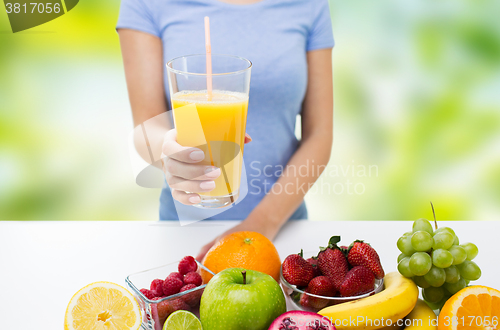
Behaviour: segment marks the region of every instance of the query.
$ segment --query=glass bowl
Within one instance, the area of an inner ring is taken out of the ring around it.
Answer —
[[[178,271],[178,265],[179,261],[132,274],[126,277],[125,281],[128,287],[138,302],[142,310],[143,321],[142,328],[148,330],[161,330],[166,319],[170,314],[177,310],[188,310],[198,315],[200,299],[206,285],[205,284],[189,290],[156,300],[151,300],[144,296],[139,290],[143,288],[149,289],[152,280],[157,279],[165,279],[170,273]],[[197,261],[198,267],[198,272],[203,269],[214,275],[214,273]]]
[[[384,287],[383,283],[383,279],[375,279],[375,289],[362,295],[347,297],[337,297],[339,296],[331,297],[321,296],[308,293],[286,281],[283,276],[282,270],[280,267],[280,280],[283,291],[284,291],[287,302],[287,306],[291,306],[293,310],[300,310],[304,311],[317,312],[325,307],[338,304],[356,300],[373,295],[382,291]],[[314,299],[315,304],[317,307],[321,306],[321,308],[316,308],[309,306],[303,306],[301,303],[301,298],[304,299],[305,294],[309,300]]]

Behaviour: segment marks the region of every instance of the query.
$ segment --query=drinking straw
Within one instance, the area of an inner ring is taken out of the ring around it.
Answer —
[[[207,88],[208,100],[211,101],[212,99],[212,68],[211,51],[210,30],[210,26],[209,17],[205,15],[204,19],[205,27],[205,36],[206,58],[206,62],[207,84]]]

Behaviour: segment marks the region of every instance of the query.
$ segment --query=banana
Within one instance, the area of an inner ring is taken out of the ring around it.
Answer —
[[[408,316],[405,319],[405,324],[409,324],[403,329],[408,330],[437,330],[438,326],[437,317],[433,310],[422,300],[418,299],[418,300],[415,306]]]
[[[418,297],[418,289],[414,282],[410,279],[406,278],[397,272],[393,272],[386,275],[384,279],[385,289],[380,293],[361,299],[332,306],[327,307],[319,311],[318,313],[331,319],[335,324],[337,330],[375,330],[390,324],[389,318],[394,323],[403,318],[410,313],[416,304]]]
[[[404,319],[402,319],[398,322],[400,323],[395,322],[389,326],[387,326],[377,329],[380,330],[400,330],[404,329],[404,325],[398,325],[400,324],[404,324]]]

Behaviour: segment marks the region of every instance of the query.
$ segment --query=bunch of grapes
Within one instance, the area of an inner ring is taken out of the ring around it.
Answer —
[[[481,271],[477,264],[472,261],[478,254],[478,247],[472,243],[461,244],[453,229],[446,227],[439,228],[434,231],[430,222],[426,219],[419,219],[413,222],[413,230],[404,234],[397,240],[397,246],[401,253],[398,258],[398,271],[404,276],[412,279],[422,290],[422,294],[426,302],[434,309],[440,309],[449,297],[469,285],[469,281],[474,281],[480,278]]]

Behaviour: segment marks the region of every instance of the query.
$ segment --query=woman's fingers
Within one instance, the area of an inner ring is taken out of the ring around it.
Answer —
[[[205,158],[204,152],[198,148],[186,147],[182,146],[176,142],[176,138],[177,134],[175,129],[172,129],[165,134],[164,140],[162,148],[163,154],[169,158],[177,160],[181,162],[188,163],[197,163]]]
[[[183,204],[188,205],[192,205],[200,203],[201,199],[199,195],[195,193],[188,193],[184,191],[176,190],[172,190],[172,197],[176,200]]]
[[[206,254],[215,243],[217,239],[215,239],[213,240],[202,247],[199,252],[197,256],[196,255],[196,260],[200,261],[201,263]]]
[[[207,181],[187,180],[177,177],[169,175],[171,174],[166,174],[166,179],[168,184],[171,189],[178,190],[193,192],[209,192],[215,188],[215,181]]]
[[[166,158],[164,163],[165,167],[165,171],[169,173],[173,176],[188,180],[213,180],[221,175],[221,170],[218,168],[210,166],[184,163],[174,159],[170,158]]]
[[[245,137],[244,142],[246,144],[252,141],[252,140],[251,136],[247,133],[245,133]]]

